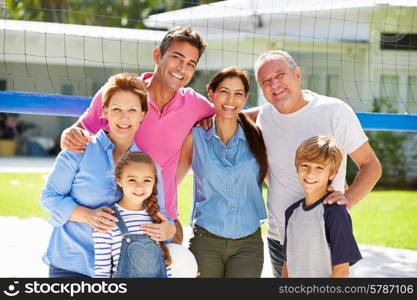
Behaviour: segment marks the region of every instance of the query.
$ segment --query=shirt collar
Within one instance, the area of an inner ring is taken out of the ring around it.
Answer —
[[[113,150],[115,146],[108,136],[106,132],[102,129],[100,129],[95,138],[96,138],[97,142],[100,143],[104,150],[107,151],[110,149]],[[133,141],[132,144],[129,149],[128,151],[131,152],[139,152],[141,151]]]
[[[169,107],[173,108],[182,106],[183,105],[182,101],[180,101],[182,98],[182,87],[175,91],[173,98],[169,101],[164,109],[165,110]],[[155,73],[149,72],[145,72],[140,75],[140,79],[145,82],[147,80],[151,78],[154,74]],[[156,104],[154,100],[154,99],[151,98],[149,94],[148,95],[148,103],[157,110],[159,111],[159,109]]]
[[[331,193],[329,192],[327,193],[321,198],[317,201],[315,202],[311,205],[307,207],[305,204],[305,198],[303,198],[302,205],[303,210],[306,211],[312,210],[312,209],[316,207],[323,202],[326,197]]]
[[[213,123],[212,127],[207,130],[206,133],[206,138],[209,139],[213,137],[213,136],[217,138],[218,139],[220,139],[216,132],[216,127],[215,118],[216,118],[214,115],[213,119]],[[238,121],[238,125],[237,130],[233,138],[236,137],[241,139],[245,141],[247,140],[243,129],[240,123],[240,121]]]

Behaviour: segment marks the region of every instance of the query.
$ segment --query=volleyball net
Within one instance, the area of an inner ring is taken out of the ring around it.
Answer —
[[[22,20],[13,19],[16,8],[7,5],[10,1],[3,2],[0,7],[0,61],[0,90],[57,95],[61,94],[91,97],[112,74],[126,71],[140,73],[153,70],[152,52],[159,44],[167,29],[177,25],[190,25],[201,33],[208,43],[208,47],[200,60],[198,69],[190,86],[205,95],[205,86],[212,74],[221,68],[233,65],[248,70],[252,78],[249,105],[259,105],[265,101],[255,82],[252,67],[259,54],[270,49],[283,49],[292,55],[302,70],[302,87],[322,94],[339,98],[351,105],[356,112],[370,112],[393,113],[412,115],[417,113],[417,1],[385,0],[256,0],[228,0],[151,15],[142,22],[151,29],[136,29],[73,24],[29,21],[31,15],[51,13],[51,9],[33,6],[19,11]],[[63,16],[61,22],[74,20],[71,7],[62,7],[54,13]],[[99,16],[84,13],[83,19],[97,21]],[[101,20],[117,18],[113,16],[99,15]],[[120,16],[120,26],[128,22]],[[1,98],[12,99],[3,94]],[[3,111],[5,100],[1,100]],[[56,102],[61,98],[53,96]]]
[[[17,113],[22,115],[79,116],[88,107],[92,97],[111,75],[122,72],[140,73],[153,70],[152,50],[157,47],[168,29],[178,25],[191,26],[202,34],[209,45],[201,58],[190,86],[202,94],[206,94],[205,87],[212,75],[221,68],[233,65],[247,70],[251,78],[251,88],[248,106],[255,106],[266,103],[261,91],[258,87],[253,72],[253,65],[260,54],[270,49],[281,49],[290,53],[302,70],[302,87],[326,95],[339,98],[349,104],[357,114],[364,129],[383,131],[417,131],[417,0],[234,0],[214,2],[206,5],[191,6],[199,1],[178,1],[178,7],[190,7],[150,15],[142,19],[137,19],[128,13],[136,10],[132,1],[120,1],[125,7],[118,16],[115,8],[107,15],[109,1],[102,0],[104,7],[99,13],[92,10],[75,10],[70,1],[58,8],[42,7],[38,4],[18,7],[21,1],[0,1],[0,86],[0,112]],[[405,138],[407,145],[403,157],[412,157],[417,140],[415,135]],[[60,133],[70,122],[65,122],[52,129]],[[394,164],[412,165],[409,160]]]

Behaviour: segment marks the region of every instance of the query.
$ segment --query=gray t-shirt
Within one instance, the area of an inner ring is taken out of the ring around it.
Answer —
[[[261,129],[266,144],[270,178],[267,198],[268,212],[268,237],[283,244],[284,240],[285,212],[287,207],[304,197],[304,192],[298,180],[294,161],[297,147],[305,140],[313,136],[322,135],[330,137],[334,139],[343,152],[343,160],[336,176],[332,183],[332,187],[338,191],[344,191],[347,155],[355,151],[368,140],[355,113],[348,105],[339,99],[326,97],[309,91],[303,91],[303,97],[309,103],[295,113],[283,114],[279,112],[269,103],[262,106],[256,122]]]
[[[332,267],[335,265],[349,262],[350,266],[354,264],[362,258],[353,234],[351,218],[345,207],[337,204],[325,205],[322,203],[327,195],[312,205],[306,207],[303,199],[295,203],[288,208],[285,213],[285,238],[284,247],[289,277],[330,277],[332,273]]]

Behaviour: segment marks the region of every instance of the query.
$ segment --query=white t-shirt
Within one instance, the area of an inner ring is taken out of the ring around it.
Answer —
[[[340,168],[332,184],[336,190],[343,191],[346,172],[347,155],[355,151],[368,140],[355,113],[347,104],[338,99],[319,95],[310,91],[303,91],[303,97],[309,103],[296,112],[289,114],[282,114],[276,110],[272,104],[266,104],[262,106],[257,119],[257,125],[261,128],[267,149],[270,177],[267,202],[268,208],[268,236],[272,239],[279,241],[283,245],[285,226],[285,210],[291,205],[305,196],[297,176],[295,165],[295,151],[304,140],[313,136],[322,135],[333,138],[342,150],[344,155]]]

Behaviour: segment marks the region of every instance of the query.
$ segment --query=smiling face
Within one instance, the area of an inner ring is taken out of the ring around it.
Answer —
[[[328,162],[320,163],[303,161],[297,165],[298,179],[304,190],[305,194],[318,199],[319,198],[326,193],[329,184],[329,180],[333,180],[335,174],[331,170],[331,164]]]
[[[144,209],[143,202],[146,199],[151,195],[155,184],[156,184],[155,172],[153,167],[150,164],[142,162],[130,162],[124,166],[120,176],[117,180],[117,184],[119,185],[123,192],[123,197],[119,204],[126,208],[132,210],[139,210]]]
[[[238,112],[239,114],[246,103],[247,97],[245,92],[245,88],[242,81],[239,77],[228,77],[221,81],[218,85],[215,91],[211,90],[208,91],[208,95],[210,100],[214,103],[216,112],[216,117],[225,118],[237,118]]]
[[[281,113],[292,113],[304,106],[306,102],[303,98],[301,90],[301,70],[297,67],[291,69],[284,57],[278,56],[265,61],[261,67],[259,68],[257,76],[259,85],[263,92],[265,98]]]
[[[159,47],[154,50],[154,61],[156,65],[156,68],[153,80],[159,80],[161,85],[173,92],[189,83],[194,75],[199,57],[199,50],[188,42],[180,41],[174,43],[166,49],[166,51],[162,57]]]
[[[145,113],[142,109],[139,98],[139,96],[129,91],[117,90],[112,96],[108,106],[104,108],[104,116],[108,121],[110,132],[109,134],[110,138],[127,138],[132,140],[141,121],[143,120]]]

